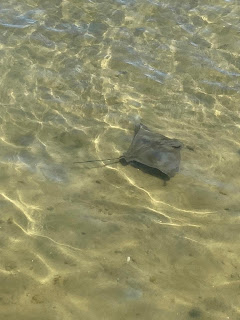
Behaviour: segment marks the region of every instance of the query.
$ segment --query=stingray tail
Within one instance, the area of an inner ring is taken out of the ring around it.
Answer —
[[[119,160],[115,162],[117,162],[123,157],[118,157],[116,158],[100,159],[89,160],[85,161],[78,161],[73,163],[76,163],[81,164],[95,162],[103,162],[108,161]]]

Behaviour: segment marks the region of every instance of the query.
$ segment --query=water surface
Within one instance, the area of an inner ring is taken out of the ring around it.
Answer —
[[[200,1],[116,0],[86,1],[46,0],[4,1],[0,5],[0,121],[1,125],[0,234],[1,257],[0,262],[0,292],[1,316],[8,320],[36,319],[55,320],[135,319],[168,320],[182,319],[227,320],[240,320],[239,288],[240,282],[239,246],[240,144],[240,113],[239,2],[232,0]],[[171,138],[177,138],[184,143],[180,173],[164,185],[161,179],[146,174],[132,167],[115,164],[103,167],[101,163],[76,165],[75,161],[118,157],[127,149],[131,141],[135,124],[141,121],[152,129]]]

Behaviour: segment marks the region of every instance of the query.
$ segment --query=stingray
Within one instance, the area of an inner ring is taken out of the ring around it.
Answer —
[[[134,165],[145,171],[157,170],[170,178],[174,176],[179,170],[180,160],[180,151],[182,147],[182,143],[176,139],[171,139],[161,134],[153,132],[147,127],[141,123],[141,124],[135,127],[135,134],[133,138],[132,142],[127,152],[123,154],[120,160]]]
[[[173,177],[179,170],[180,160],[180,151],[182,147],[182,143],[176,139],[171,139],[161,134],[153,132],[147,127],[141,123],[135,126],[135,134],[128,150],[121,156],[117,158],[98,160],[93,160],[78,162],[76,163],[81,163],[98,161],[119,160],[113,163],[119,162],[124,165],[129,164],[140,169],[145,172],[165,178],[169,179]]]

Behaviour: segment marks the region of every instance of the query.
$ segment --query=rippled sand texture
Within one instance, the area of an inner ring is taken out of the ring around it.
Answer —
[[[0,139],[0,249],[0,318],[6,320],[103,320],[137,319],[166,320],[204,319],[209,320],[240,320],[240,314],[240,235],[240,165],[240,112],[239,2],[232,0],[201,1],[115,0],[61,0],[24,0],[2,0],[0,4],[0,122],[1,126]],[[104,166],[102,162],[79,164],[73,162],[93,159],[116,158],[128,149],[135,125],[140,119],[150,128],[171,138],[177,138],[184,143],[180,173],[164,185],[163,181],[129,166],[118,164]]]

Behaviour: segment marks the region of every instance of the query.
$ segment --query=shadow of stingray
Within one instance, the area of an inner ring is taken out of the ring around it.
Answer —
[[[159,170],[155,168],[153,168],[143,164],[136,161],[132,161],[129,163],[123,158],[120,158],[119,162],[124,166],[126,166],[129,164],[134,167],[140,170],[145,173],[153,176],[159,178],[164,181],[169,181],[170,179],[170,177]]]

